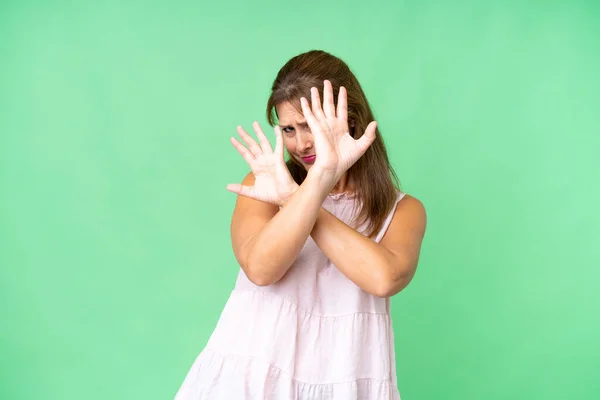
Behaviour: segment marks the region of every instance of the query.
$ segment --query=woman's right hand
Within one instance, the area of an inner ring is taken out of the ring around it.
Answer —
[[[244,146],[235,138],[231,138],[232,144],[248,164],[255,177],[255,182],[253,186],[246,186],[239,184],[229,184],[226,190],[251,198],[279,206],[283,206],[299,187],[290,174],[284,160],[284,149],[280,126],[275,126],[276,143],[274,151],[258,122],[254,121],[253,127],[259,140],[260,145],[239,125],[236,130],[248,147]]]

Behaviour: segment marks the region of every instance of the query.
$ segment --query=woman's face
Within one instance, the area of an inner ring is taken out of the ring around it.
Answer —
[[[284,144],[288,152],[291,156],[308,170],[314,164],[316,156],[312,134],[304,116],[295,109],[291,104],[286,102],[276,106],[276,108]]]

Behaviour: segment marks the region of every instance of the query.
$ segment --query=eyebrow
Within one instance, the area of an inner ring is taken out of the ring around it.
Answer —
[[[291,124],[284,124],[280,122],[280,124],[279,124],[282,128],[287,127],[293,127],[293,125]],[[302,121],[298,121],[297,120],[296,125],[305,125],[307,124],[306,120]]]

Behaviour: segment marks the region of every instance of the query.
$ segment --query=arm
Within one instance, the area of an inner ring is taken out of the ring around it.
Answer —
[[[242,196],[238,197],[232,220],[231,229],[232,244],[237,260],[249,279],[257,285],[270,285],[280,280],[285,274],[296,258],[303,247],[316,221],[321,205],[330,189],[329,182],[317,176],[309,174],[305,181],[279,211],[277,206]],[[255,179],[251,172],[244,180],[243,185],[253,186]]]
[[[414,274],[417,263],[426,222],[425,213],[421,203],[411,197],[399,202],[392,220],[385,236],[379,244],[357,232],[326,211],[321,210],[311,235],[320,248],[343,274],[369,293],[388,298],[406,286]],[[355,140],[348,134],[346,93],[344,88],[340,88],[336,113],[333,100],[331,82],[324,81],[324,103],[322,108],[317,88],[311,88],[311,99],[312,111],[306,98],[301,98],[302,111],[313,133],[317,154],[316,162],[311,171],[315,170],[320,161],[319,171],[324,174],[333,173],[335,183],[356,161],[362,155],[375,139],[376,125],[374,121],[367,126],[362,136]]]
[[[250,166],[255,179],[250,176],[241,184],[228,185],[228,190],[249,198],[239,198],[233,218],[231,229],[234,252],[243,270],[251,281],[259,285],[269,285],[281,279],[298,255],[314,227],[320,212],[322,203],[329,192],[346,172],[375,140],[376,123],[372,121],[357,141],[348,134],[346,95],[345,87],[340,88],[337,116],[335,110],[332,87],[330,81],[324,81],[324,107],[322,108],[317,88],[311,88],[312,111],[306,98],[301,98],[302,109],[313,134],[317,157],[303,184],[299,188],[291,177],[283,160],[283,149],[281,131],[276,127],[276,146],[274,152],[257,122],[254,127],[259,140],[260,146],[239,126],[238,130],[248,149],[232,137],[232,143]],[[279,213],[273,205],[282,207]],[[334,246],[338,246],[340,242],[334,242]],[[270,203],[261,206],[260,202]]]
[[[389,227],[381,242],[377,243],[353,229],[324,209],[320,209],[318,218],[311,234],[316,243],[338,269],[351,280],[365,291],[380,297],[390,297],[402,290],[412,279],[415,273],[419,257],[421,245],[426,225],[426,215],[424,207],[420,201],[413,197],[407,195],[398,204]]]

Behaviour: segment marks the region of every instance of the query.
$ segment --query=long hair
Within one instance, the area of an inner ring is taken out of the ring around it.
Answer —
[[[312,50],[292,58],[281,68],[272,85],[272,91],[267,103],[267,120],[271,126],[276,125],[277,117],[276,106],[287,102],[301,112],[300,97],[310,98],[310,87],[318,87],[321,99],[323,98],[323,82],[326,78],[331,82],[334,93],[334,100],[336,105],[340,86],[344,86],[347,92],[348,120],[351,135],[355,140],[362,136],[367,126],[374,118],[371,108],[358,81],[346,63],[329,53],[319,50]],[[354,221],[359,225],[366,224],[366,231],[369,237],[374,237],[381,229],[387,215],[391,210],[395,203],[400,185],[396,174],[389,161],[386,149],[378,127],[377,126],[376,138],[366,152],[348,171],[355,185],[355,192],[361,208]],[[308,172],[291,156],[286,163],[294,180],[299,184],[303,182]]]

